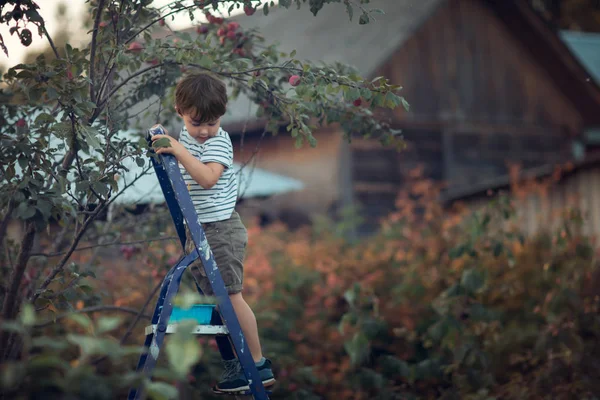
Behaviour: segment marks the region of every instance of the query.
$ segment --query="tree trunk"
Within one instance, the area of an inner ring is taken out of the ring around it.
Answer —
[[[2,314],[3,321],[6,321],[14,319],[16,312],[18,300],[18,293],[22,279],[30,257],[35,237],[35,230],[33,222],[28,222],[21,243],[21,247],[9,281],[9,286],[3,301]],[[7,345],[10,335],[5,331],[0,331],[0,348],[4,352],[0,355],[4,360],[6,355],[10,354],[10,350]]]

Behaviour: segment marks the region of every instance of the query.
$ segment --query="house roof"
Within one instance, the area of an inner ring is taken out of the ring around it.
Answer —
[[[309,61],[341,62],[355,67],[362,76],[371,77],[389,58],[446,0],[372,0],[366,7],[384,9],[385,15],[375,15],[376,21],[365,25],[358,25],[359,12],[356,8],[351,22],[342,5],[326,5],[315,18],[306,5],[297,10],[292,8],[273,7],[267,17],[260,11],[252,16],[240,15],[230,18],[237,21],[246,29],[256,28],[266,39],[268,44],[278,43],[281,50],[285,52],[296,50],[296,58]],[[600,84],[598,80],[600,52],[594,51],[600,41],[600,35],[578,34],[571,32],[563,32],[560,37],[541,20],[530,7],[522,3],[503,0],[489,0],[485,2],[514,35],[529,48],[532,56],[546,69],[562,92],[576,107],[583,117],[586,126],[600,125]],[[257,108],[246,96],[240,95],[238,99],[231,100],[225,122],[229,131],[233,134],[243,129],[256,130],[262,127],[255,115]],[[594,78],[590,83],[590,73]]]
[[[268,197],[293,191],[302,190],[304,186],[302,182],[295,179],[278,174],[272,173],[250,165],[243,166],[238,163],[234,163],[234,169],[238,178],[239,198],[243,199]],[[125,190],[115,201],[115,203],[128,205],[139,204],[161,204],[165,202],[162,190],[155,175],[155,171],[152,169],[140,178],[130,187]],[[131,182],[144,169],[137,166],[134,161],[129,159],[123,164],[132,169],[118,180],[119,190],[123,189],[127,182]]]
[[[506,174],[466,187],[462,187],[448,190],[442,197],[443,202],[449,203],[487,197],[509,190],[514,180],[510,174]],[[593,154],[586,157],[582,160],[573,162],[568,165],[562,165],[559,181],[580,171],[600,167],[600,154]],[[548,164],[531,168],[521,171],[518,177],[518,181],[523,181],[548,177],[553,175],[556,171],[558,165]]]
[[[585,64],[567,42],[543,20],[537,15],[530,5],[523,1],[487,0],[486,3],[507,28],[509,32],[527,48],[530,55],[549,74],[556,86],[575,107],[582,117],[585,128],[600,126],[600,84],[589,76],[591,71],[586,70]]]
[[[230,18],[239,22],[244,29],[256,29],[265,39],[267,44],[279,44],[280,51],[289,52],[296,50],[296,58],[300,60],[339,62],[355,67],[361,75],[369,77],[391,56],[396,49],[410,37],[444,0],[371,0],[366,9],[382,9],[386,14],[374,14],[376,21],[363,25],[358,24],[360,13],[356,8],[351,22],[342,4],[325,5],[315,18],[306,5],[297,10],[295,6],[288,9],[274,6],[266,17],[261,11],[251,16],[241,15]],[[256,107],[246,96],[240,95],[238,99],[231,100],[225,120],[228,130],[233,133],[245,122],[255,120]],[[189,34],[194,34],[192,29],[188,29]]]
[[[600,84],[600,34],[596,33],[592,33],[572,31],[563,31],[559,33],[561,38],[564,41],[574,55],[590,74],[590,78],[595,80],[596,84]]]

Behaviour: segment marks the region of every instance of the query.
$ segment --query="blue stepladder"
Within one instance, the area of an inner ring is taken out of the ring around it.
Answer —
[[[218,304],[218,311],[214,310],[210,325],[197,325],[192,333],[203,335],[227,335],[229,339],[229,348],[224,349],[219,343],[219,351],[233,354],[230,346],[234,348],[245,376],[249,383],[249,391],[222,394],[241,395],[252,395],[255,400],[269,400],[268,393],[265,389],[253,359],[221,276],[201,225],[198,218],[188,190],[175,157],[169,154],[161,154],[151,158],[152,163],[178,234],[183,249],[185,249],[186,233],[184,222],[188,224],[196,250],[181,258],[169,271],[163,281],[150,326],[146,327],[145,351],[141,356],[136,370],[151,379],[166,334],[176,331],[176,324],[169,324],[173,309],[173,302],[178,291],[183,274],[189,265],[199,258],[209,280]],[[128,396],[130,400],[142,398],[143,388],[132,388]],[[159,126],[148,130],[148,144],[153,135],[165,133]]]

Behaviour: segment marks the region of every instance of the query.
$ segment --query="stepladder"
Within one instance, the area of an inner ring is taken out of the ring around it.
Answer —
[[[186,243],[186,223],[195,246],[194,250],[181,258],[167,273],[162,283],[150,325],[145,328],[145,337],[144,352],[140,357],[137,369],[145,378],[151,378],[161,352],[161,348],[168,334],[177,330],[177,322],[171,323],[175,297],[179,290],[183,275],[190,264],[199,259],[213,291],[216,305],[209,323],[196,325],[192,334],[215,336],[219,350],[224,359],[231,359],[236,356],[248,383],[248,390],[234,392],[218,393],[238,397],[246,396],[257,400],[269,400],[268,393],[263,385],[227,291],[188,190],[175,157],[168,154],[151,154],[151,161],[176,229],[178,237],[184,250]],[[132,400],[144,398],[142,386],[130,389],[128,399]],[[148,130],[147,138],[149,145],[151,136],[166,133],[158,126]]]

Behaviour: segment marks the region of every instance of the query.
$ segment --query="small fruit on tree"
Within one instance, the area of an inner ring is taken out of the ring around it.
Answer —
[[[227,29],[230,31],[234,31],[238,29],[239,29],[240,25],[238,22],[232,21],[227,24]]]
[[[222,28],[219,28],[217,31],[217,35],[221,37],[226,35],[227,33],[226,29]]]
[[[354,99],[353,105],[357,107],[361,105],[362,103],[362,99],[360,98],[355,100]]]
[[[20,118],[16,123],[16,126],[20,128],[22,128],[26,127],[27,124],[24,118]]]
[[[132,52],[140,52],[143,48],[143,46],[138,42],[133,42],[128,46],[128,50]]]
[[[299,85],[301,80],[300,76],[296,75],[292,75],[289,79],[289,84],[294,87]]]
[[[227,38],[231,40],[235,40],[236,38],[237,37],[235,32],[233,31],[228,31],[226,35]]]
[[[208,26],[204,25],[199,25],[196,30],[198,34],[204,34],[208,33],[209,29]]]
[[[164,19],[164,18],[162,18],[159,20],[159,24],[162,28],[163,25],[164,27],[166,23]]]
[[[256,10],[253,7],[249,6],[245,6],[244,9],[244,13],[248,16],[250,16],[254,14]]]

